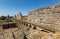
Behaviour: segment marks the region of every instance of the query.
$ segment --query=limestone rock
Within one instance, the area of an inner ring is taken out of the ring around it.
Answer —
[[[32,11],[28,14],[27,18],[28,22],[38,25],[42,25],[40,26],[46,28],[47,26],[48,29],[52,29],[58,32],[60,32],[60,28],[59,30],[60,26],[60,5],[59,7],[60,3],[59,5],[57,5],[50,7],[43,8]],[[49,28],[50,27],[52,28]]]

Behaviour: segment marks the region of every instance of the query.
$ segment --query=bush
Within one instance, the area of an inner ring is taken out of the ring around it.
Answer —
[[[0,16],[0,20],[5,20],[6,18],[6,16]]]

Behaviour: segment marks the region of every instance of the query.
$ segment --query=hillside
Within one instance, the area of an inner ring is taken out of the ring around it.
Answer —
[[[41,25],[41,27],[45,27],[44,28],[53,30],[60,31],[60,4],[59,4],[49,7],[37,9],[33,11],[32,11],[29,13],[27,18],[28,22],[38,25]]]

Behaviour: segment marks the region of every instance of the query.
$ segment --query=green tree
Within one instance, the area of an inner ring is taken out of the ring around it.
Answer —
[[[6,16],[0,16],[0,20],[5,20],[6,18]]]

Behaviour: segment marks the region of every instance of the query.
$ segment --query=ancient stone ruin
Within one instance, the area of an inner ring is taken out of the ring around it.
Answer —
[[[0,39],[60,39],[60,4],[56,5],[50,7],[42,8],[29,12],[30,13],[26,16],[22,16],[21,11],[20,13],[16,15],[11,18],[12,21],[9,21],[9,22],[5,20],[0,23]]]

